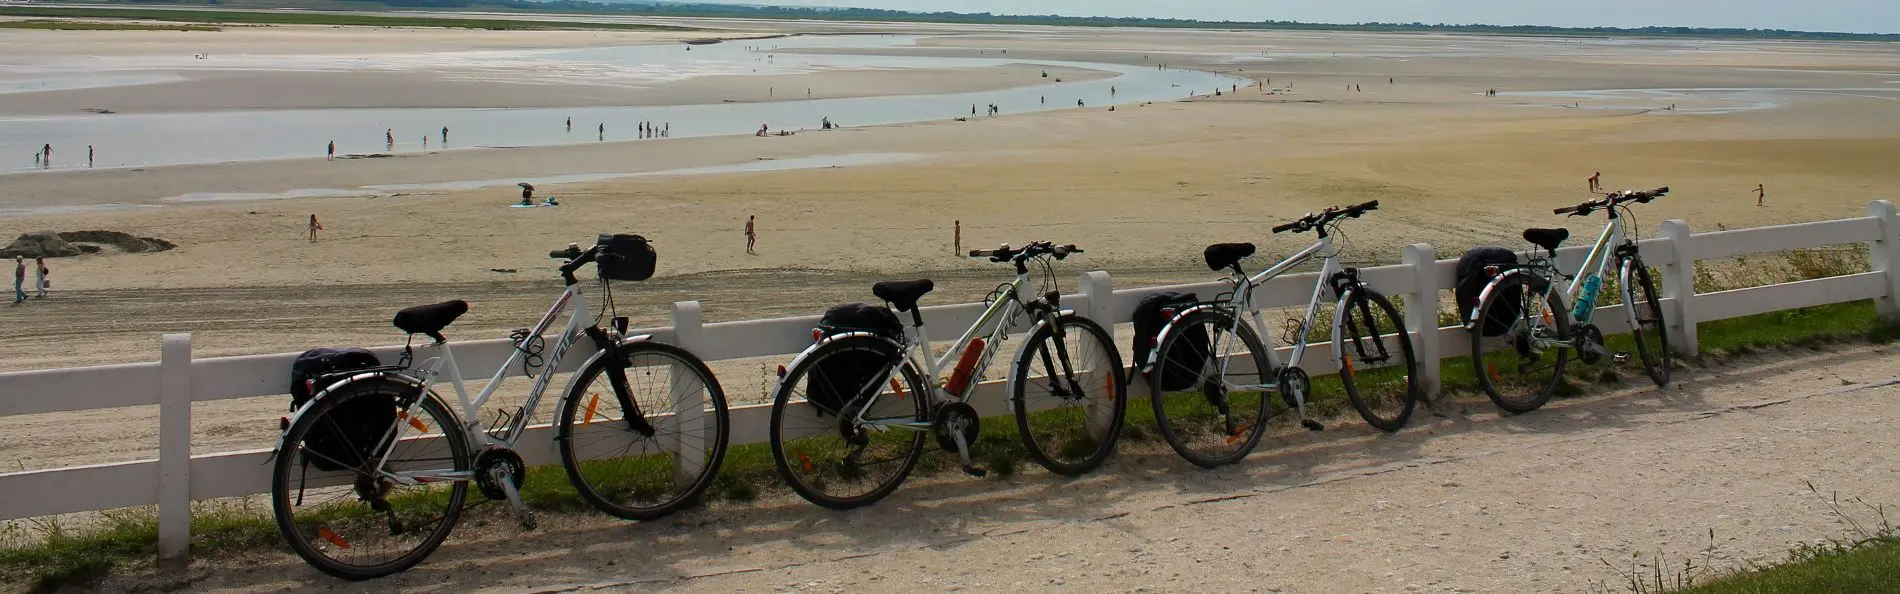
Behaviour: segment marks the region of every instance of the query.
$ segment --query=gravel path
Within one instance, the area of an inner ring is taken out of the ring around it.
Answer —
[[[1687,372],[1666,391],[1637,387],[1559,402],[1531,416],[1501,417],[1483,400],[1462,399],[1391,437],[1352,424],[1317,434],[1278,432],[1242,465],[1200,472],[1164,451],[1122,454],[1104,472],[1065,483],[1039,471],[987,482],[952,475],[914,481],[877,506],[849,513],[827,512],[791,497],[698,511],[646,526],[582,516],[557,520],[532,533],[465,524],[451,544],[409,573],[371,584],[344,584],[322,577],[285,553],[198,563],[190,573],[195,591],[270,591],[316,587],[339,591],[479,589],[508,592],[623,591],[978,591],[1071,589],[1076,591],[1577,592],[1607,582],[1616,591],[1632,563],[1726,567],[1777,560],[1790,545],[1847,534],[1826,498],[1837,491],[1849,516],[1865,521],[1876,514],[1846,499],[1900,503],[1900,465],[1893,464],[1900,437],[1887,424],[1900,397],[1900,360],[1890,347],[1852,346],[1763,357]]]

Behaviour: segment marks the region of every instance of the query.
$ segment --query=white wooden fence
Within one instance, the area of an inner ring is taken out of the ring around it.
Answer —
[[[184,560],[188,552],[190,502],[269,492],[269,448],[191,455],[191,403],[283,394],[293,353],[193,359],[190,334],[164,335],[158,362],[0,373],[0,417],[159,404],[159,459],[111,463],[0,474],[0,520],[151,505],[159,509],[159,557],[170,566]],[[1864,217],[1760,228],[1693,234],[1682,220],[1665,221],[1658,236],[1639,243],[1644,260],[1663,269],[1661,282],[1673,346],[1688,357],[1697,353],[1695,323],[1825,304],[1873,298],[1883,319],[1900,320],[1895,300],[1900,296],[1900,225],[1892,202],[1873,201]],[[1456,260],[1437,260],[1432,246],[1417,244],[1404,249],[1402,264],[1362,269],[1362,278],[1383,293],[1405,297],[1407,324],[1415,338],[1421,379],[1434,398],[1440,386],[1440,358],[1466,356],[1469,342],[1462,328],[1438,326],[1438,296],[1453,286]],[[1793,249],[1866,242],[1873,272],[1702,294],[1694,292],[1695,261]],[[816,316],[704,324],[697,301],[674,304],[671,326],[639,331],[687,348],[708,361],[792,355],[808,346]],[[1141,297],[1164,289],[1219,293],[1219,283],[1115,289],[1108,272],[1082,274],[1079,294],[1064,297],[1064,305],[1096,320],[1127,321]],[[509,356],[513,345],[505,339],[457,343],[457,356],[469,379],[483,379]],[[1304,305],[1315,279],[1311,273],[1279,277],[1256,292],[1263,308]],[[770,405],[748,405],[731,410],[732,445],[766,441]],[[926,307],[929,319],[940,328],[966,327],[981,313],[982,303]],[[545,425],[521,439],[522,455],[533,465],[559,462]],[[1299,364],[1318,373],[1328,370],[1330,349],[1317,344]],[[1607,334],[1626,331],[1623,316],[1607,311],[1595,318]],[[984,415],[1005,414],[1000,397],[979,395],[975,402]],[[1563,253],[1570,267],[1581,263],[1589,245],[1566,247]],[[586,352],[564,358],[569,369],[586,359]],[[399,348],[385,346],[377,354],[391,360]],[[980,389],[1001,392],[994,381]]]

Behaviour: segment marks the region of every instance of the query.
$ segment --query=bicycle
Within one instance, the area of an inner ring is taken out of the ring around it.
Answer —
[[[1100,325],[1062,308],[1051,263],[1083,250],[1036,241],[1020,249],[972,250],[969,255],[1014,265],[1017,276],[991,293],[987,309],[940,358],[931,357],[930,340],[917,301],[934,288],[929,280],[882,282],[872,292],[898,312],[909,312],[914,336],[855,330],[828,336],[814,330],[814,340],[781,375],[773,399],[770,443],[779,473],[800,496],[822,507],[844,510],[874,503],[897,489],[923,455],[926,433],[934,434],[939,449],[958,455],[964,472],[981,478],[987,471],[971,462],[970,450],[979,435],[980,417],[969,402],[986,369],[1022,313],[1035,320],[1008,376],[1007,401],[1026,449],[1036,462],[1055,473],[1074,477],[1098,467],[1113,452],[1122,425],[1126,395],[1119,352]],[[1041,264],[1048,292],[1027,302],[1021,297],[1033,264]],[[825,410],[809,397],[813,386],[844,396],[835,410]],[[872,363],[853,377],[833,371],[854,356]],[[937,380],[953,358],[960,358],[947,381]],[[986,339],[978,333],[994,321]]]
[[[1332,362],[1351,404],[1371,426],[1387,432],[1403,428],[1420,397],[1413,346],[1399,312],[1389,300],[1360,279],[1358,268],[1341,266],[1334,239],[1340,223],[1378,208],[1377,200],[1342,208],[1332,208],[1271,229],[1274,233],[1315,231],[1319,237],[1313,245],[1250,277],[1240,264],[1257,250],[1252,243],[1211,244],[1203,252],[1209,270],[1230,272],[1231,289],[1212,300],[1161,311],[1168,321],[1156,337],[1151,361],[1139,362],[1146,373],[1158,429],[1178,455],[1199,466],[1211,468],[1240,461],[1256,447],[1270,419],[1268,391],[1278,392],[1308,430],[1321,431],[1325,426],[1306,415],[1313,381],[1301,366],[1325,291],[1331,290],[1336,299],[1331,322]],[[1256,329],[1267,327],[1253,296],[1261,284],[1315,258],[1324,260],[1302,320],[1290,320],[1286,340],[1294,345],[1290,362],[1282,363],[1276,350],[1263,343]]]
[[[471,402],[452,348],[441,332],[467,310],[466,302],[454,301],[405,309],[394,322],[411,337],[398,364],[343,372],[311,381],[315,396],[290,418],[273,454],[272,489],[273,512],[282,535],[301,558],[324,573],[351,580],[371,579],[403,571],[423,560],[447,538],[463,512],[470,482],[490,501],[507,501],[523,528],[532,529],[537,521],[520,496],[527,467],[516,447],[569,348],[585,336],[598,349],[569,380],[557,405],[553,439],[568,478],[583,499],[602,512],[625,519],[647,520],[665,516],[695,501],[708,488],[724,457],[729,435],[728,409],[717,379],[701,360],[684,349],[652,341],[650,335],[628,336],[626,317],[613,317],[609,328],[601,328],[602,315],[590,318],[585,289],[573,272],[590,263],[598,264],[603,301],[613,310],[610,280],[641,280],[651,275],[651,250],[638,235],[605,236],[584,252],[574,244],[549,256],[567,261],[558,269],[567,287],[536,326],[513,332],[514,351]],[[478,413],[516,364],[535,381],[522,406],[501,412],[487,428],[477,430]],[[571,307],[572,313],[545,360],[546,334],[559,314]],[[416,334],[429,337],[438,355],[413,366]],[[460,416],[433,390],[445,376],[460,399]],[[391,421],[387,428],[355,426],[367,414]],[[372,435],[374,443],[349,443],[349,435]]]
[[[1666,195],[1668,187],[1645,191],[1619,191],[1577,206],[1555,209],[1555,214],[1584,217],[1602,209],[1610,219],[1576,276],[1564,275],[1556,251],[1569,236],[1568,229],[1526,229],[1522,236],[1544,252],[1533,250],[1528,264],[1486,267],[1484,273],[1493,277],[1483,289],[1466,325],[1471,337],[1472,364],[1481,388],[1499,408],[1516,415],[1533,411],[1547,403],[1563,380],[1565,366],[1573,350],[1584,365],[1594,365],[1610,355],[1613,362],[1627,362],[1628,352],[1609,353],[1602,331],[1591,322],[1612,259],[1617,263],[1616,291],[1631,328],[1633,342],[1648,376],[1660,387],[1668,383],[1672,355],[1668,350],[1667,331],[1654,282],[1635,242],[1626,234],[1624,224],[1631,203],[1646,203]],[[1570,282],[1561,293],[1552,290],[1560,279]],[[1575,307],[1564,307],[1567,298]]]

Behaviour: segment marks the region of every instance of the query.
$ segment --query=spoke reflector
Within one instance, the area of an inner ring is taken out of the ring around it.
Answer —
[[[583,425],[590,424],[596,414],[596,410],[599,399],[599,393],[593,393],[585,410]]]
[[[350,545],[346,540],[328,529],[319,527],[317,531],[318,536],[324,539],[334,545],[342,549],[349,549]]]
[[[802,466],[806,472],[815,472],[815,467],[804,452],[800,451],[797,454]]]

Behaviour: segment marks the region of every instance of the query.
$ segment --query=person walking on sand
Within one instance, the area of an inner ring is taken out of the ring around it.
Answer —
[[[1601,191],[1600,176],[1600,172],[1594,172],[1592,176],[1588,178],[1589,191],[1594,193]]]
[[[315,214],[311,214],[308,223],[308,236],[310,242],[315,242],[318,236],[318,232],[324,229]]]
[[[47,290],[50,286],[47,280],[50,270],[45,264],[43,255],[35,258],[36,272],[35,277],[36,299],[46,299]]]
[[[330,140],[328,144],[326,160],[330,160],[333,161],[335,157],[335,152],[336,152],[334,140]]]
[[[15,287],[16,298],[14,302],[16,304],[26,301],[26,294],[23,289],[26,270],[23,256],[16,254]]]
[[[746,238],[746,253],[749,255],[756,255],[755,246],[757,237],[755,224],[756,222],[756,215],[749,215],[748,221],[746,222],[744,231]]]
[[[1757,194],[1757,206],[1760,207],[1765,206],[1765,186],[1759,182],[1755,190]]]

